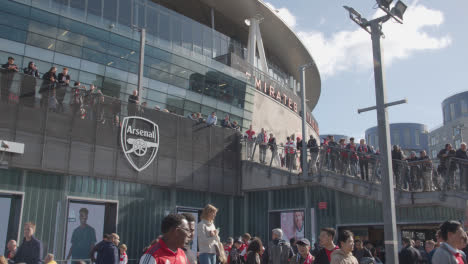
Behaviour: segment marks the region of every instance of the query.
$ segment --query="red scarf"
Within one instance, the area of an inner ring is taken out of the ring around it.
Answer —
[[[309,253],[306,259],[303,264],[312,264],[314,260],[313,256]]]
[[[124,259],[126,255],[125,251],[124,253],[120,255],[120,260],[121,262],[125,260]]]

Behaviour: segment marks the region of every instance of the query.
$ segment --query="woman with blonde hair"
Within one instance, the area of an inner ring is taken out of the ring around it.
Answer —
[[[214,224],[214,220],[216,216],[218,209],[212,205],[208,203],[203,210],[200,217],[201,219],[197,226],[197,234],[199,249],[199,260],[200,264],[216,264],[216,253],[220,252],[224,253],[224,251],[219,249],[219,230],[217,230]]]

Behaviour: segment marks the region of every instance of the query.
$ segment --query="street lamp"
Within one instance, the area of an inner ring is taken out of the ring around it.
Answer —
[[[302,149],[301,153],[302,167],[302,174],[303,180],[306,180],[308,176],[307,152],[306,135],[306,110],[307,112],[306,104],[305,81],[305,70],[310,67],[314,66],[315,64],[314,62],[310,62],[310,63],[303,65],[299,67],[301,83],[301,95],[302,117]]]
[[[375,80],[376,102],[376,106],[358,110],[358,113],[375,109],[377,110],[378,131],[379,139],[379,147],[381,151],[382,165],[382,200],[384,225],[385,249],[387,262],[398,264],[398,249],[395,206],[394,200],[393,177],[391,162],[388,115],[386,107],[397,104],[407,102],[404,100],[392,103],[386,103],[386,90],[384,84],[384,78],[382,56],[380,40],[383,34],[382,29],[382,24],[392,18],[399,23],[403,23],[403,15],[407,8],[405,4],[399,1],[390,9],[392,0],[376,0],[378,5],[387,15],[369,21],[363,17],[357,11],[350,7],[343,6],[349,13],[350,19],[352,20],[371,35],[373,51],[374,75]]]

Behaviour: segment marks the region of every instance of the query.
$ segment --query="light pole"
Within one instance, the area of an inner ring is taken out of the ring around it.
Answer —
[[[382,176],[382,201],[384,225],[384,232],[386,259],[388,263],[398,264],[398,249],[395,206],[394,200],[393,179],[391,160],[389,133],[388,115],[386,107],[391,105],[386,103],[386,91],[384,83],[384,78],[382,56],[380,40],[382,35],[382,24],[392,18],[401,24],[403,15],[406,10],[406,5],[399,0],[391,10],[390,5],[393,0],[377,0],[377,3],[382,10],[386,12],[386,15],[369,21],[361,16],[357,11],[352,8],[345,6],[344,7],[349,13],[351,19],[371,35],[373,52],[374,74],[375,82],[376,104],[378,125],[379,147],[381,152]],[[357,112],[359,113],[363,112],[363,108]],[[373,109],[365,109],[368,111]]]
[[[307,110],[306,105],[305,80],[305,70],[310,67],[315,65],[316,64],[312,62],[307,64],[306,64],[299,67],[301,83],[301,98],[302,120],[302,149],[301,153],[302,167],[302,174],[303,180],[306,180],[308,176],[307,152],[306,135],[306,114]]]

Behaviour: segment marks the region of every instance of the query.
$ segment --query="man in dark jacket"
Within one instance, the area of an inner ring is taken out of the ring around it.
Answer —
[[[331,254],[336,250],[340,248],[338,246],[334,244],[333,239],[335,235],[335,229],[331,228],[322,228],[319,236],[319,240],[321,248],[317,255],[315,259],[314,264],[330,264],[331,258]]]
[[[336,167],[338,161],[339,153],[339,147],[337,142],[335,142],[334,137],[335,136],[330,136],[329,139],[328,146],[330,149],[330,170],[335,171],[337,166]]]
[[[402,170],[402,161],[404,158],[404,156],[399,146],[398,145],[394,145],[391,153],[392,157],[392,166],[393,172],[395,176],[395,183],[398,189],[401,188],[402,180],[401,174]]]
[[[353,252],[353,254],[359,262],[364,258],[372,258],[372,254],[371,253],[367,247],[363,247],[363,244],[361,240],[355,240],[355,249]]]
[[[14,62],[14,58],[12,57],[8,57],[8,59],[7,63],[3,64],[2,67],[3,72],[2,70],[1,85],[0,83],[1,88],[1,92],[0,94],[1,100],[5,102],[8,101],[8,98],[13,80],[14,74],[19,71],[17,66]]]
[[[461,143],[460,147],[456,152],[457,163],[458,163],[460,171],[460,188],[463,190],[468,190],[468,163],[467,146],[465,142]]]
[[[294,255],[293,251],[289,243],[282,239],[283,235],[283,231],[281,229],[277,228],[272,230],[272,241],[269,242],[267,247],[263,255],[263,263],[268,264],[277,264],[288,263],[290,258]]]
[[[452,149],[452,145],[450,144],[446,144],[444,149],[440,150],[437,156],[440,160],[440,164],[438,168],[438,172],[443,176],[444,180],[444,190],[451,189],[453,189],[454,185],[454,173],[456,169],[456,163],[452,161],[452,158],[454,158],[456,154],[455,150]]]
[[[413,247],[411,246],[411,242],[409,238],[403,237],[405,238],[402,238],[403,249],[400,251],[399,256],[399,263],[402,264],[419,264],[422,260],[422,258],[419,251]]]
[[[120,242],[119,237],[117,234],[113,233],[112,235],[111,233],[111,241],[104,241],[103,239],[103,244],[99,243],[100,245],[97,251],[97,253],[96,264],[119,264],[120,259],[119,256],[119,251],[117,247]]]
[[[24,239],[22,243],[17,250],[16,254],[13,259],[15,263],[38,264],[42,262],[43,256],[43,251],[42,242],[34,237],[35,229],[35,224],[31,222],[24,223]]]
[[[310,134],[310,138],[307,144],[308,150],[309,148],[311,158],[309,166],[310,170],[313,174],[317,173],[317,161],[319,153],[319,147],[317,143],[317,140],[311,135]]]
[[[58,76],[57,80],[59,84],[56,89],[56,95],[58,103],[58,112],[63,112],[63,103],[67,90],[68,85],[69,87],[70,81],[70,76],[68,73],[68,68],[64,67],[62,72],[58,74]]]

